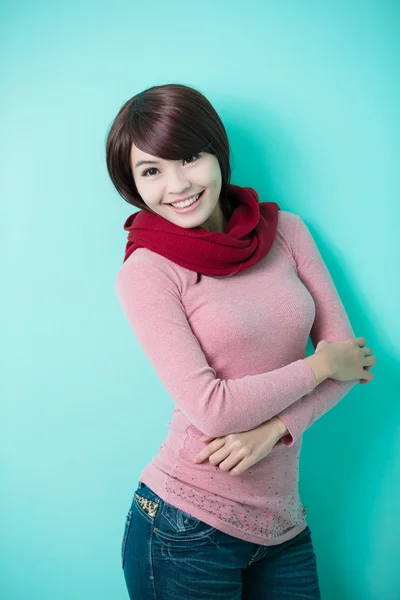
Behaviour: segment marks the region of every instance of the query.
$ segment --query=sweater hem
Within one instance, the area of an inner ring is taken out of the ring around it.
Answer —
[[[169,480],[175,479],[167,473],[157,470],[153,477],[151,473],[155,466],[151,463],[145,467],[138,480],[145,484],[158,496],[165,502],[174,506],[179,509],[184,511],[196,518],[226,534],[244,541],[264,546],[273,546],[281,544],[292,539],[301,533],[307,526],[306,516],[302,523],[291,528],[284,534],[273,539],[269,538],[264,538],[243,530],[233,527],[210,514],[202,510],[198,507],[181,501],[177,496],[169,493],[166,489]]]

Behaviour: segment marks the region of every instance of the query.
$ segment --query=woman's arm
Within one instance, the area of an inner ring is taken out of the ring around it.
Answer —
[[[310,334],[315,349],[319,341],[336,342],[352,339],[356,337],[334,283],[311,234],[304,222],[296,215],[298,220],[295,251],[298,276],[311,294],[315,304],[315,319]],[[300,399],[276,414],[287,428],[287,433],[283,435],[282,442],[290,446],[318,419],[332,408],[357,384],[360,380],[340,381],[327,378]]]

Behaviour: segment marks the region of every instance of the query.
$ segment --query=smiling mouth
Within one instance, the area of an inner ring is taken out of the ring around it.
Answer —
[[[205,190],[203,190],[198,194],[196,194],[191,197],[192,198],[196,196],[197,195],[198,197],[196,201],[200,199],[200,198],[203,194]],[[168,204],[169,206],[173,206],[171,205],[181,202],[186,202],[184,201],[175,201],[177,202],[169,203]]]

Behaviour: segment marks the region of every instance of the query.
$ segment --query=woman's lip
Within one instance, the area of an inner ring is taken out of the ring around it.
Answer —
[[[204,191],[203,189],[200,193],[192,195],[192,196],[188,198],[188,199],[192,198],[197,195],[201,196],[201,195]],[[172,203],[168,203],[168,205],[170,205],[175,204],[179,202],[183,202],[186,200],[181,200],[183,201],[175,201]]]
[[[196,210],[199,205],[204,192],[204,189],[203,191],[198,197],[196,201],[192,202],[189,206],[182,208],[177,207],[172,205],[170,205],[174,210],[176,213],[180,214],[184,214],[192,212]]]

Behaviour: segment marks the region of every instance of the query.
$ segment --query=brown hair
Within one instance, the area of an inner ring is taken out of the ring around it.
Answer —
[[[203,151],[216,155],[220,165],[222,182],[220,197],[220,204],[224,217],[229,221],[233,208],[228,201],[227,188],[231,178],[229,141],[222,121],[209,101],[196,89],[180,84],[167,84],[148,88],[124,103],[114,120],[107,135],[106,144],[106,160],[108,173],[119,194],[130,204],[138,208],[152,212],[142,199],[137,190],[130,165],[130,154],[132,143],[143,151],[163,159],[172,160],[180,160]]]

